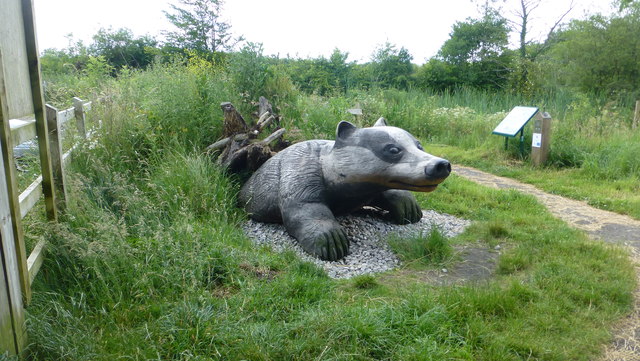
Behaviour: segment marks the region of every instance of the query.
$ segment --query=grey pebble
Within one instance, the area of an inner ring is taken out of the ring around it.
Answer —
[[[360,275],[383,272],[396,268],[402,263],[391,250],[386,241],[387,236],[395,234],[399,236],[410,237],[428,233],[434,226],[438,227],[445,237],[453,237],[463,232],[466,227],[470,225],[470,221],[429,210],[423,210],[423,217],[419,222],[407,225],[398,225],[387,223],[379,217],[368,214],[362,214],[339,217],[337,219],[346,232],[351,241],[350,254],[341,260],[336,262],[322,261],[308,254],[298,245],[297,241],[288,235],[282,224],[270,224],[257,222],[250,220],[243,225],[244,232],[256,245],[269,247],[277,252],[292,250],[302,259],[313,263],[324,269],[329,277],[337,279],[345,279]]]

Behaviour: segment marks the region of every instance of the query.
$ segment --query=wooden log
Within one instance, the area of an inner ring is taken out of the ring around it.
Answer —
[[[269,126],[275,119],[275,117],[274,116],[270,116],[262,122],[257,124],[258,128],[258,132],[260,132],[265,128]]]
[[[260,142],[261,144],[268,145],[275,141],[276,140],[282,137],[286,131],[286,129],[282,128],[276,131]]]
[[[231,137],[227,137],[227,138],[222,139],[208,146],[205,150],[207,152],[214,152],[219,150],[227,146],[231,141]]]
[[[222,150],[217,160],[218,164],[235,173],[252,172],[256,170],[275,153],[274,148],[284,149],[287,143],[281,140],[286,129],[279,129],[262,140],[256,140],[261,132],[279,119],[273,112],[271,104],[262,96],[260,102],[259,118],[256,124],[249,130],[244,120],[231,103],[225,102],[220,105],[224,113],[224,133],[225,137],[206,148],[207,153]]]
[[[259,167],[267,161],[273,154],[270,147],[259,143],[255,143],[247,147],[246,162],[245,169],[251,172],[257,171]]]
[[[268,112],[269,114],[274,114],[272,106],[269,102],[265,97],[261,96],[259,99],[259,107],[258,114],[260,118],[264,113]]]
[[[264,112],[262,115],[261,114],[257,123],[257,125],[260,125],[262,123],[271,115],[270,112],[266,111],[268,112]]]

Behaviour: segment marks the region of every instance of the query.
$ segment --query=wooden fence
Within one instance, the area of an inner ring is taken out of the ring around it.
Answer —
[[[92,102],[85,102],[78,98],[74,98],[74,106],[68,109],[60,111],[50,105],[46,105],[46,117],[48,132],[49,151],[47,157],[51,164],[55,196],[50,199],[45,194],[44,201],[48,219],[55,220],[58,213],[52,213],[48,205],[55,203],[54,211],[64,210],[67,197],[64,168],[71,158],[72,151],[76,148],[77,144],[65,152],[61,151],[64,132],[70,128],[70,121],[75,119],[75,128],[81,138],[86,138],[92,132],[87,132],[86,114],[91,108]],[[1,225],[14,229],[13,234],[15,249],[10,252],[17,256],[12,258],[11,266],[4,269],[17,269],[19,274],[8,274],[16,280],[23,279],[28,283],[21,288],[23,304],[28,304],[30,299],[30,287],[42,265],[44,252],[46,248],[44,240],[39,241],[27,257],[22,225],[19,221],[17,227],[11,227],[10,222],[5,222]],[[43,195],[43,176],[39,175],[28,187],[17,196],[17,210],[13,207],[10,201],[12,195],[8,192],[2,193],[2,189],[7,189],[0,184],[0,211],[3,217],[15,215],[15,220],[21,220],[36,206]],[[8,148],[13,148],[21,144],[37,139],[36,119],[10,119],[8,123],[10,130],[1,141],[8,144]],[[2,169],[5,177],[0,177],[0,182],[17,178],[17,169],[14,158],[10,158]],[[17,348],[16,353],[21,349],[26,338],[23,330],[14,331],[13,336],[21,343],[16,347],[10,347],[0,344],[0,354],[5,350],[13,350]],[[9,334],[8,329],[0,329],[0,335],[4,339],[9,340],[5,335]],[[8,307],[1,311],[8,320],[12,315],[3,311],[12,310]],[[24,322],[24,316],[21,314],[19,321]],[[0,303],[2,299],[2,293],[0,293]],[[4,245],[12,242],[3,242]],[[19,338],[15,333],[20,333]]]
[[[49,146],[52,169],[57,202],[56,209],[60,210],[64,209],[67,196],[64,178],[64,167],[69,160],[72,152],[76,145],[63,154],[62,147],[63,131],[69,127],[65,124],[75,118],[77,131],[82,138],[86,138],[86,112],[91,109],[91,102],[84,102],[78,98],[74,98],[74,107],[60,111],[50,105],[46,105],[46,115],[49,134]],[[20,217],[24,218],[34,207],[43,194],[42,182],[44,177],[40,176],[28,186],[19,196]],[[36,138],[35,129],[35,120],[26,121],[16,120],[10,120],[13,146]],[[44,241],[40,240],[26,260],[26,265],[30,285],[41,267],[44,248]]]
[[[31,297],[31,285],[42,263],[45,243],[39,242],[28,257],[25,246],[22,219],[44,197],[44,206],[48,220],[56,221],[59,210],[64,208],[66,197],[64,182],[64,164],[70,153],[63,154],[61,142],[63,129],[72,118],[80,135],[86,137],[84,113],[91,105],[74,98],[74,108],[60,111],[45,105],[42,86],[33,7],[33,0],[0,0],[0,81],[0,183],[0,358],[7,352],[12,355],[21,354],[26,343],[24,306],[29,304]],[[40,162],[41,176],[23,192],[19,193],[13,147],[33,138],[37,138],[37,149]]]

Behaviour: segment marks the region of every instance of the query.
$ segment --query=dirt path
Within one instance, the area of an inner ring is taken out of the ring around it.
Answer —
[[[456,165],[453,173],[478,183],[487,186],[500,189],[515,189],[525,193],[533,195],[548,208],[551,213],[574,227],[585,231],[592,238],[628,247],[633,261],[636,266],[636,274],[640,281],[640,221],[615,213],[594,208],[583,202],[569,199],[559,196],[546,193],[531,185],[521,183],[511,179],[497,176],[472,168]],[[640,290],[636,290],[634,311],[619,324],[614,331],[614,340],[606,349],[602,360],[623,360],[627,361],[640,360]]]

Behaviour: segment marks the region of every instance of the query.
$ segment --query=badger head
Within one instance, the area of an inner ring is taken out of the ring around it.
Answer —
[[[436,189],[437,185],[444,181],[451,172],[451,164],[446,160],[426,153],[418,140],[405,130],[395,127],[388,126],[384,118],[380,118],[372,128],[358,128],[349,122],[343,121],[338,124],[336,132],[336,139],[331,153],[331,163],[329,171],[335,181],[350,183],[371,184],[390,189],[400,189],[423,192],[430,192]]]

